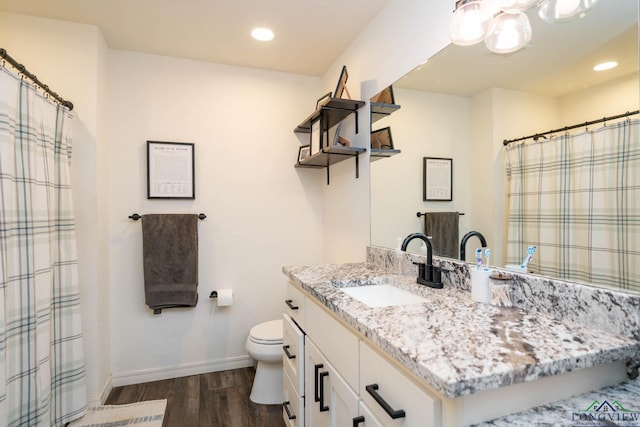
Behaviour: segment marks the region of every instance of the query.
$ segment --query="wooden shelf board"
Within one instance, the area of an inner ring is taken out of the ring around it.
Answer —
[[[296,167],[325,167],[339,162],[348,158],[357,156],[367,150],[363,148],[347,147],[338,148],[334,147],[335,148],[326,148],[303,161],[295,164]]]

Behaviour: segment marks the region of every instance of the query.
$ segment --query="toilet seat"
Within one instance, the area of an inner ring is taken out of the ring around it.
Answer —
[[[282,319],[268,321],[255,326],[250,330],[249,337],[250,341],[255,342],[253,343],[264,345],[281,345],[283,342],[283,326]]]

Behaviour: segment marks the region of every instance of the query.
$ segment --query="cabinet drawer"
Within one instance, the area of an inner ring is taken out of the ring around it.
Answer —
[[[287,314],[283,314],[283,367],[284,371],[290,378],[293,384],[295,390],[298,395],[304,396],[304,335],[300,329],[295,325]]]
[[[324,355],[332,364],[353,390],[358,390],[358,338],[345,326],[336,320],[333,316],[327,312],[311,299],[307,299],[305,309],[305,321],[306,327],[305,332],[321,350]]]
[[[286,297],[284,303],[284,313],[290,316],[291,319],[304,331],[304,321],[305,301],[304,294],[290,282],[287,284]]]
[[[360,342],[360,397],[364,403],[371,411],[385,426],[425,427],[441,425],[441,403],[439,399],[419,387],[400,370],[387,361],[368,345]]]
[[[300,397],[296,392],[293,383],[286,372],[285,372],[283,380],[283,418],[287,427],[305,427],[304,414],[304,398]]]

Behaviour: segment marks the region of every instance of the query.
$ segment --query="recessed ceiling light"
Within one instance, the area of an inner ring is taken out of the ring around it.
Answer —
[[[274,33],[270,29],[264,28],[256,28],[251,31],[251,33],[252,37],[257,40],[262,41],[269,41],[273,39],[274,37]]]
[[[596,65],[593,69],[595,71],[603,71],[608,70],[614,68],[618,66],[618,63],[614,61],[610,61],[608,62],[604,62]]]

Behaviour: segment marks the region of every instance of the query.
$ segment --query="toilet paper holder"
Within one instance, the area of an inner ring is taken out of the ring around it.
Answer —
[[[215,290],[210,293],[209,298],[217,298],[218,296],[217,290],[216,292]]]

